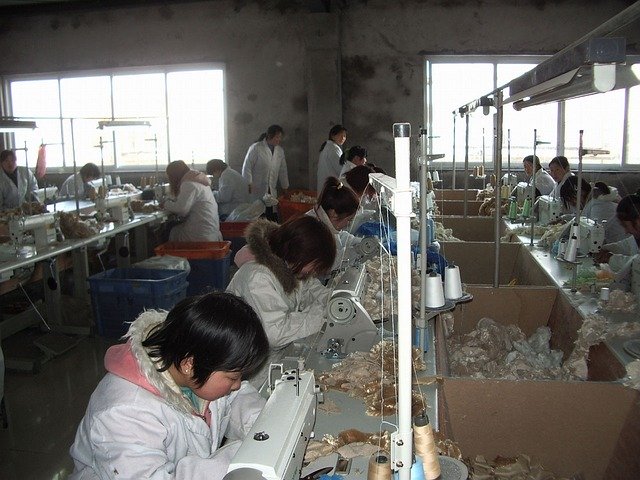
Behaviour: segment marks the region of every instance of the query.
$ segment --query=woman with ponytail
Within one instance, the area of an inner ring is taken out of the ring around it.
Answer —
[[[329,177],[326,180],[323,188],[313,209],[307,212],[306,215],[317,218],[325,225],[326,225],[334,236],[336,243],[337,254],[333,265],[333,269],[339,268],[343,258],[349,257],[345,253],[349,247],[352,247],[361,241],[362,239],[351,234],[345,229],[353,219],[359,207],[359,198],[348,186],[334,177]]]
[[[365,148],[358,145],[351,147],[340,156],[340,163],[342,166],[339,177],[342,178],[349,171],[359,165],[364,165],[367,161],[367,152],[366,148]]]
[[[321,145],[317,173],[317,193],[321,191],[327,178],[332,176],[339,177],[342,166],[340,162],[340,158],[343,152],[341,147],[345,143],[347,136],[347,129],[343,126],[338,124],[333,126],[330,130],[328,139]]]

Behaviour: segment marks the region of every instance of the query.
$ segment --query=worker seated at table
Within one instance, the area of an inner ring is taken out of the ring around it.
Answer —
[[[221,220],[223,220],[235,209],[240,205],[249,203],[250,199],[247,181],[243,178],[241,174],[230,167],[223,161],[219,159],[213,159],[208,162],[206,166],[207,173],[217,179],[218,183],[218,189],[213,191],[214,197],[218,206],[218,212]]]
[[[167,211],[180,217],[182,221],[171,228],[168,241],[191,242],[213,242],[222,241],[222,236],[220,230],[217,204],[212,192],[210,182],[206,174],[195,170],[191,170],[184,161],[179,160],[170,163],[166,169],[172,197],[167,199],[162,206]]]
[[[617,218],[629,236],[617,242],[603,245],[601,251],[594,255],[594,261],[598,263],[608,263],[611,268],[616,275],[616,283],[622,288],[628,290],[631,285],[631,269],[633,261],[640,255],[640,189],[634,194],[625,196],[618,204],[616,210],[616,214]]]
[[[182,300],[169,312],[150,310],[142,313],[129,328],[126,342],[108,348],[104,361],[107,372],[92,395],[70,451],[75,467],[69,479],[201,479],[222,480],[234,455],[264,406],[265,400],[244,379],[260,367],[268,355],[269,345],[265,332],[257,315],[244,301],[228,293],[217,292]]]
[[[11,150],[3,150],[0,154],[0,210],[6,210],[18,208],[25,202],[38,202],[35,192],[38,188],[38,184],[34,174],[26,167],[18,167],[15,153]]]
[[[523,166],[526,173],[529,176],[528,185],[532,186],[535,176],[535,186],[536,190],[535,194],[536,198],[541,195],[551,195],[556,184],[551,175],[544,170],[541,165],[538,156],[530,155],[523,158]]]
[[[77,188],[77,195],[79,199],[86,199],[95,200],[96,196],[96,192],[94,187],[90,182],[98,179],[102,176],[99,167],[93,163],[85,163],[75,175],[70,175],[62,184],[58,193],[58,196],[63,197],[75,197]]]
[[[580,209],[583,216],[597,222],[605,221],[604,225],[605,233],[605,243],[611,243],[619,241],[627,237],[628,235],[617,217],[616,212],[618,196],[617,189],[608,186],[602,182],[596,182],[593,189],[590,184],[583,179],[581,185],[581,200],[579,206],[577,202],[577,191],[578,181],[576,176],[570,176],[564,182],[560,190],[560,198],[567,209]]]
[[[350,188],[334,177],[328,177],[313,209],[309,210],[306,215],[316,218],[329,228],[336,242],[337,253],[332,270],[338,269],[344,259],[348,259],[354,246],[361,242],[362,238],[354,236],[347,229],[358,210],[359,202],[357,195]]]
[[[324,275],[331,270],[336,254],[335,240],[328,227],[314,217],[302,216],[280,225],[262,218],[249,225],[246,236],[247,244],[237,253],[234,260],[239,268],[226,290],[240,296],[252,306],[261,319],[267,333],[271,347],[278,348],[297,340],[319,332],[324,323],[324,315],[330,292],[316,277]]]

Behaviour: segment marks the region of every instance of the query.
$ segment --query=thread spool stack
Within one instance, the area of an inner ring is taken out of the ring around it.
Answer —
[[[390,457],[388,453],[383,451],[378,451],[372,455],[369,461],[368,468],[367,480],[391,480],[391,470]]]
[[[441,474],[441,470],[434,436],[432,428],[429,422],[428,416],[424,412],[420,415],[414,417],[414,423],[413,427],[414,433],[414,447],[417,455],[422,459],[423,463],[424,476],[425,480],[434,480],[439,478]]]
[[[432,176],[432,180],[435,182],[439,182],[440,181],[439,172],[436,170],[435,169]]]
[[[564,257],[565,251],[566,253],[567,241],[564,239],[562,239],[559,244],[558,247],[558,252],[556,256],[565,258]]]
[[[515,220],[517,217],[517,202],[515,198],[512,198],[510,201],[508,216],[509,220]]]
[[[599,297],[601,301],[606,302],[609,300],[610,296],[610,289],[607,287],[602,287],[600,291],[600,297]]]
[[[578,240],[576,236],[572,235],[567,245],[564,255],[564,259],[569,262],[575,262],[577,254],[578,244]]]
[[[427,179],[429,180],[433,180],[433,179],[432,175],[430,171],[427,171]]]
[[[496,187],[496,178],[495,174],[491,174],[490,178],[490,182],[489,182],[492,186]]]
[[[526,198],[523,205],[522,216],[526,218],[530,216],[531,212],[531,200],[530,198]]]
[[[439,308],[445,305],[445,301],[443,287],[441,277],[438,273],[432,272],[426,278],[426,297],[425,304],[427,308]]]
[[[462,286],[459,267],[455,265],[451,264],[446,269],[444,287],[444,295],[447,300],[453,300],[461,298],[463,295]]]
[[[510,196],[510,191],[509,186],[505,185],[503,185],[499,188],[501,188],[501,198],[505,199]]]

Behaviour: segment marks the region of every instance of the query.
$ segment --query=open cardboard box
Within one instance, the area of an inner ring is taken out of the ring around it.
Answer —
[[[475,201],[479,192],[479,189],[470,189],[466,190],[462,189],[435,189],[434,191],[437,200],[464,200],[466,195],[467,200]]]
[[[493,380],[449,377],[443,324],[439,318],[436,322],[436,349],[437,371],[445,377],[439,387],[439,428],[445,435],[458,443],[464,456],[472,458],[482,454],[489,462],[497,456],[514,457],[521,453],[536,457],[546,469],[567,477],[581,472],[585,480],[640,479],[640,393],[609,381],[625,376],[624,368],[603,343],[591,349],[588,360],[589,380],[603,380],[586,382]],[[526,335],[531,335],[539,326],[548,325],[552,332],[551,347],[563,351],[565,360],[571,352],[583,318],[560,290],[554,287],[523,287],[501,288],[470,286],[467,291],[475,296],[470,303],[458,305],[454,311],[454,332],[461,335],[470,332],[481,317],[489,317],[502,324],[517,324]]]
[[[533,286],[496,288],[487,286],[467,286],[467,292],[473,294],[473,301],[457,305],[453,312],[454,318],[453,332],[457,335],[470,333],[481,318],[488,317],[503,325],[515,324],[528,336],[532,335],[539,326],[549,326],[551,333],[550,348],[563,351],[563,361],[567,359],[573,350],[583,319],[579,311],[574,308],[566,296],[556,287]],[[626,376],[625,368],[603,342],[590,349],[588,360],[588,380],[599,381],[614,381]],[[438,317],[436,324],[436,349],[437,371],[444,375],[449,376],[448,354],[444,337],[444,326]]]
[[[436,204],[440,215],[455,215],[460,216],[464,215],[464,200],[436,200]],[[483,202],[474,200],[467,200],[467,216],[479,216],[479,209]]]
[[[460,267],[462,282],[466,284],[493,285],[494,271],[495,246],[493,242],[440,242],[441,247],[440,252],[450,263],[452,262]],[[500,248],[499,285],[507,285],[514,280],[517,285],[556,285],[553,280],[534,258],[525,246],[520,243],[501,243]]]
[[[464,241],[487,242],[495,242],[495,219],[492,217],[483,217],[475,216],[466,218],[461,216],[443,216],[436,219],[441,222],[445,228],[451,228],[454,236]],[[504,235],[507,229],[505,222],[500,219],[500,237]]]
[[[489,462],[497,456],[514,457],[520,454],[527,454],[539,460],[545,469],[569,478],[581,472],[583,480],[637,480],[640,476],[640,392],[612,383],[590,382],[471,380],[458,378],[445,378],[438,388],[439,431],[459,444],[464,458],[472,458],[482,454]]]

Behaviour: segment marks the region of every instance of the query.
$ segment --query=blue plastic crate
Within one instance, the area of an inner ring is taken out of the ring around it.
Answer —
[[[186,281],[187,272],[180,270],[148,269],[138,268],[122,268],[109,270],[89,277],[90,290],[93,313],[99,335],[109,337],[120,337],[127,331],[130,323],[145,309],[160,309],[169,310],[186,296],[188,285]]]
[[[189,285],[187,291],[187,296],[201,295],[213,291],[226,289],[229,281],[229,276],[231,253],[230,251],[225,257],[218,259],[189,259],[191,270],[187,278]]]

